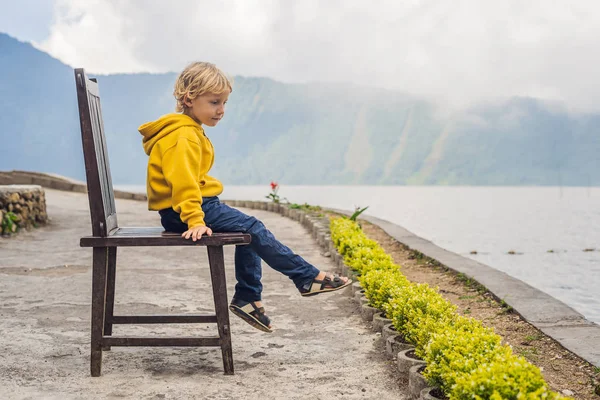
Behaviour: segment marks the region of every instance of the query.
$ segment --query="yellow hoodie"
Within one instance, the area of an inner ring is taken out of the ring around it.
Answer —
[[[202,197],[216,196],[222,193],[223,189],[222,183],[216,179],[207,175],[214,162],[214,149],[200,124],[187,115],[181,114],[167,114],[155,121],[144,124],[138,128],[143,137],[143,145],[145,152],[149,155],[147,175],[147,184],[148,206],[149,210],[159,210],[171,207],[180,214],[181,220],[191,228],[205,224],[202,208]]]

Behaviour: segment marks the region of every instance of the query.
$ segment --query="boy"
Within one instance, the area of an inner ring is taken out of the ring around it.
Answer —
[[[174,94],[177,101],[176,113],[166,115],[155,121],[140,126],[139,130],[143,137],[143,148],[149,156],[147,178],[147,190],[149,209],[159,211],[163,227],[168,231],[181,233],[184,238],[196,241],[204,234],[211,236],[213,232],[242,232],[251,234],[251,245],[235,247],[235,273],[237,282],[230,306],[231,311],[253,326],[265,332],[272,332],[270,320],[266,315],[261,303],[261,258],[272,268],[290,277],[303,297],[338,290],[352,283],[348,278],[331,275],[320,271],[278,241],[260,221],[220,202],[218,197],[223,191],[222,183],[207,174],[214,163],[214,149],[202,126],[216,126],[225,114],[225,105],[232,90],[231,82],[215,65],[203,62],[195,62],[186,67],[176,80]]]

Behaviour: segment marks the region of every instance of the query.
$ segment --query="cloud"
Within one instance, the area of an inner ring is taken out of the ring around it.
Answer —
[[[324,81],[345,81],[367,86],[384,87],[434,99],[443,104],[463,106],[486,100],[518,95],[565,101],[572,110],[599,110],[600,76],[597,66],[600,61],[600,3],[594,1],[484,0],[420,0],[388,1],[340,0],[318,1],[259,0],[219,1],[191,0],[155,1],[133,0],[105,0],[99,1],[57,0],[53,23],[48,38],[37,45],[70,65],[84,67],[96,73],[177,71],[193,60],[213,61],[228,73],[249,76],[266,76],[287,82]]]

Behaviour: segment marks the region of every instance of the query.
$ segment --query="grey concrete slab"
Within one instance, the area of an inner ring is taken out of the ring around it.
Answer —
[[[502,299],[526,320],[556,340],[567,349],[596,366],[600,366],[600,326],[589,321],[582,315],[567,305],[551,296],[503,272],[446,250],[425,239],[417,236],[404,228],[385,220],[362,214],[362,218],[380,227],[388,234],[409,247],[420,252],[453,270],[472,278],[490,290],[498,299]],[[342,210],[334,210],[350,216],[350,212]]]
[[[87,198],[84,194],[46,190],[47,206],[51,220],[47,226],[0,241],[0,399],[85,399],[108,398],[161,399],[399,399],[406,398],[406,389],[399,386],[395,365],[386,359],[384,345],[362,320],[351,297],[338,292],[309,298],[302,298],[287,278],[265,266],[263,279],[265,305],[276,331],[266,335],[231,315],[235,376],[223,376],[220,351],[216,348],[117,348],[104,354],[102,378],[89,377],[89,348],[91,273],[91,249],[79,248],[79,238],[90,233]],[[120,248],[117,259],[116,314],[210,312],[213,306],[206,252],[204,248]],[[261,219],[278,238],[319,268],[332,270],[336,267],[299,223],[270,212],[245,209]],[[113,333],[145,336],[163,334],[187,336],[216,334],[215,325],[183,324],[158,326],[116,326]],[[117,200],[120,224],[126,226],[158,226],[157,213],[147,211],[145,202]],[[225,251],[229,297],[235,283],[233,265],[234,249],[228,246]]]
[[[574,324],[549,325],[541,324],[538,327],[546,334],[560,342],[566,348],[597,366],[600,366],[597,360],[600,360],[600,330],[597,325],[590,322],[586,323],[585,322],[580,325]]]

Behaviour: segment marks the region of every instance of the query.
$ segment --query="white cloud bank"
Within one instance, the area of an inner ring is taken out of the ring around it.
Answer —
[[[222,1],[188,0],[56,0],[54,21],[47,39],[36,45],[72,66],[82,66],[95,73],[178,71],[190,61],[203,60],[214,62],[228,73],[249,76],[266,76],[287,82],[324,81],[348,81],[368,86],[388,87],[456,106],[473,104],[479,101],[518,95],[563,101],[574,111],[600,111],[600,2],[569,0],[546,1],[534,0],[320,0],[226,0]]]

